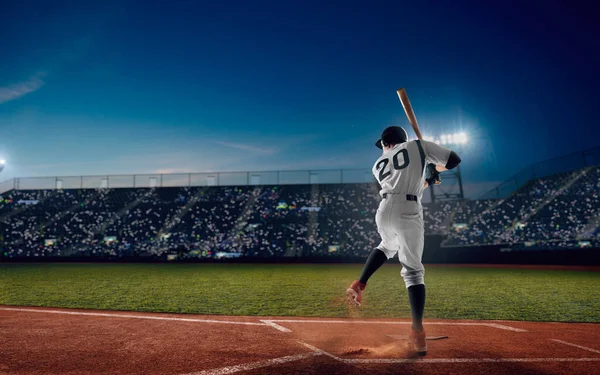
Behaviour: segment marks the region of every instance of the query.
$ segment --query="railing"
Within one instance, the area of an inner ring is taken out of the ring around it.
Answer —
[[[368,183],[374,181],[370,169],[338,169],[333,170],[268,171],[246,172],[234,172],[171,174],[153,174],[45,177],[38,177],[16,178],[0,182],[0,194],[13,190],[68,189],[120,188],[180,187],[191,186],[233,186],[256,185],[323,184],[348,183]],[[590,149],[562,156],[533,164],[517,173],[507,180],[480,197],[485,199],[505,198],[534,178],[545,177],[554,174],[571,171],[588,166],[600,165],[600,147]]]
[[[594,165],[600,165],[600,146],[594,148],[557,157],[530,165],[496,187],[481,196],[484,199],[494,199],[505,198],[523,186],[532,179],[545,177],[556,174],[568,172]]]
[[[114,188],[141,188],[164,187],[211,186],[279,185],[302,184],[368,183],[374,181],[370,169],[338,169],[334,170],[273,171],[200,173],[115,175],[95,176],[32,177],[11,179],[0,183],[0,194],[13,190],[36,190]]]

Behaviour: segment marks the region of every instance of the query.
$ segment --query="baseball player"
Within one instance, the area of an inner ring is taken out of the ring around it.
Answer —
[[[462,161],[456,153],[435,143],[421,140],[407,142],[407,133],[402,127],[392,126],[385,129],[375,145],[383,151],[382,156],[374,164],[372,171],[380,187],[381,200],[375,219],[381,241],[369,256],[359,279],[354,281],[347,290],[347,297],[350,303],[360,306],[363,292],[371,275],[397,253],[402,267],[401,274],[408,292],[412,318],[412,324],[409,341],[413,349],[420,354],[426,354],[427,348],[422,320],[425,302],[424,268],[421,262],[424,244],[424,227],[421,201],[423,192],[427,186],[440,183],[439,172],[454,168]],[[426,168],[430,175],[426,179],[425,172]]]

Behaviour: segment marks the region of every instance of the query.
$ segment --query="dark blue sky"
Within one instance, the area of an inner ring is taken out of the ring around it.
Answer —
[[[468,133],[472,142],[462,151],[464,178],[469,182],[500,181],[532,162],[598,145],[599,33],[594,10],[584,2],[456,1],[335,1],[42,1],[10,0],[0,2],[0,156],[9,162],[0,179],[22,176],[290,169],[369,168],[379,152],[372,144],[384,127],[397,123],[412,132],[394,90],[406,87],[424,134],[436,135],[462,130]]]

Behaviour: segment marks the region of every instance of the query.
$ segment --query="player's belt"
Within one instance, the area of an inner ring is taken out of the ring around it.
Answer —
[[[406,200],[409,201],[413,201],[417,202],[418,201],[417,196],[411,194],[407,194],[406,196]],[[387,199],[388,195],[388,193],[384,193],[382,196],[382,199]]]

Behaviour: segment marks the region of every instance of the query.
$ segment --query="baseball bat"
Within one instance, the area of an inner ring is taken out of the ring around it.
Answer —
[[[401,88],[397,90],[398,96],[403,107],[407,117],[418,139],[423,140],[422,136],[417,120],[405,89]]]

